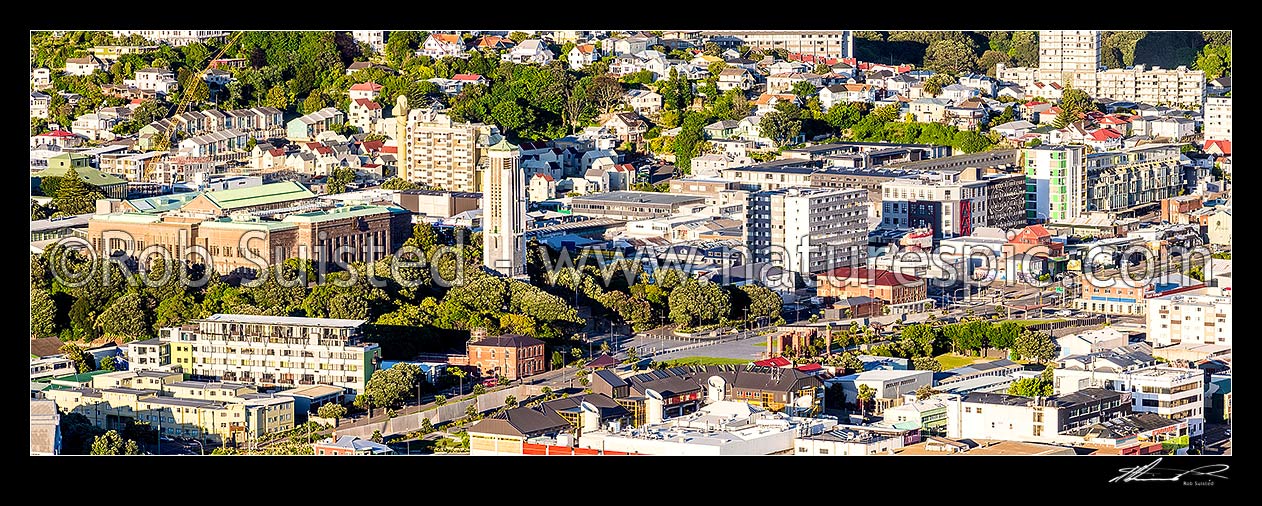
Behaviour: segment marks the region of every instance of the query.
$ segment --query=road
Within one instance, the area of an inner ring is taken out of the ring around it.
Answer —
[[[1230,428],[1230,424],[1224,424],[1206,423],[1204,432],[1200,439],[1205,445],[1204,450],[1204,454],[1209,455],[1231,455],[1231,438],[1226,434]]]

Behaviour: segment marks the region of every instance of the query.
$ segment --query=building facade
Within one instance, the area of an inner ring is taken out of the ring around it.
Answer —
[[[867,253],[867,191],[861,189],[789,188],[751,193],[749,197],[746,229],[747,241],[755,262],[773,262],[811,282],[815,278],[811,275],[840,267],[861,266],[866,265]]]
[[[1039,70],[1063,73],[1095,73],[1100,66],[1101,50],[1101,32],[1090,30],[1046,30],[1039,32]]]
[[[1086,173],[1085,212],[1099,211],[1115,213],[1134,212],[1160,205],[1160,201],[1179,195],[1183,188],[1184,180],[1179,145],[1141,146],[1120,151],[1088,154],[1085,159]]]
[[[1049,145],[1022,149],[1020,163],[1026,177],[1025,216],[1028,222],[1063,221],[1079,217],[1085,206],[1085,186],[1086,182],[1085,159],[1085,146],[1055,146]]]
[[[486,165],[487,148],[501,139],[496,126],[455,122],[447,115],[432,109],[406,110],[406,97],[398,102],[404,109],[406,116],[400,116],[399,106],[396,106],[395,117],[407,117],[406,121],[398,121],[400,131],[396,138],[399,143],[399,174],[411,182],[427,185],[449,191],[480,192],[479,169]]]
[[[1208,97],[1205,101],[1205,107],[1203,113],[1204,134],[1203,138],[1207,140],[1232,140],[1231,127],[1232,118],[1231,113],[1231,97]]]
[[[850,31],[755,31],[723,30],[721,31],[704,31],[699,35],[703,40],[715,43],[724,48],[734,48],[744,45],[756,50],[767,51],[778,49],[786,50],[791,54],[808,55],[816,59],[838,59],[853,57],[853,39]]]
[[[960,176],[964,173],[933,172],[882,182],[881,228],[931,228],[935,238],[946,238],[971,235],[974,229],[987,225],[987,183]]]
[[[1148,299],[1147,330],[1146,338],[1153,346],[1161,347],[1184,343],[1193,344],[1210,344],[1232,346],[1231,298],[1224,296],[1178,294],[1169,296]]]
[[[191,343],[192,364],[186,372],[194,377],[234,382],[245,382],[263,386],[331,385],[344,388],[356,395],[363,392],[381,357],[379,344],[363,342],[361,330],[364,320],[218,314],[194,322],[198,328]],[[160,333],[170,334],[180,329],[164,329]]]

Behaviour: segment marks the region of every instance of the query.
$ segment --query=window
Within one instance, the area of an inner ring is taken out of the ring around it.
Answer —
[[[809,452],[808,448],[804,447],[799,447],[798,449],[798,453],[807,453]]]
[[[977,415],[982,413],[982,409],[983,408],[979,407],[976,410]]]

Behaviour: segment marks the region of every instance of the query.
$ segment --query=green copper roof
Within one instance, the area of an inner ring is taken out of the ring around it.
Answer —
[[[260,186],[208,192],[204,194],[209,200],[221,209],[230,210],[254,206],[315,198],[317,196],[301,184],[293,181],[285,181],[276,183],[266,184]]]
[[[360,217],[394,213],[406,213],[407,211],[400,208],[389,206],[358,205],[338,207],[325,211],[316,211],[289,215],[283,221],[287,223],[315,223],[352,217]]]
[[[83,182],[99,187],[105,187],[113,185],[127,184],[126,180],[100,171],[90,167],[77,167],[76,171]],[[50,167],[35,174],[36,177],[64,177],[67,173],[70,167]]]
[[[502,137],[500,142],[488,148],[489,151],[518,151],[518,146],[512,144],[507,141],[506,137]]]

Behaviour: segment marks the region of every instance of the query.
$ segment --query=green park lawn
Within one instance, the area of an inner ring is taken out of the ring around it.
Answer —
[[[965,366],[973,363],[987,361],[988,359],[981,357],[970,357],[949,353],[936,356],[935,359],[941,363],[943,367],[943,370],[947,370]]]
[[[696,357],[686,357],[664,361],[667,365],[667,367],[671,367],[687,365],[699,365],[703,366],[712,365],[742,365],[750,363],[751,359],[730,358],[712,357],[698,356]]]

